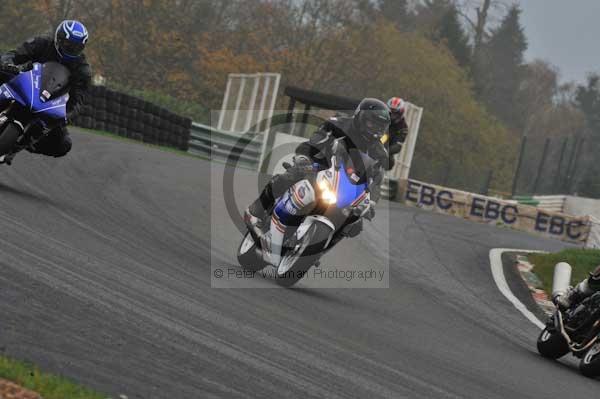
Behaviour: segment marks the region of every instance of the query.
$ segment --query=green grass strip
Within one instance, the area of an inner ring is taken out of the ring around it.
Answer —
[[[0,356],[0,377],[18,384],[41,395],[45,399],[106,399],[107,395],[101,394],[90,389],[77,384],[66,378],[46,373],[40,371],[38,367],[26,362],[16,360],[2,356]]]
[[[533,272],[541,279],[545,291],[550,294],[552,290],[552,283],[554,268],[557,263],[562,262],[568,262],[573,268],[571,283],[573,286],[589,276],[590,272],[594,270],[600,263],[600,250],[568,249],[557,253],[545,254],[528,254],[529,261],[535,265]]]

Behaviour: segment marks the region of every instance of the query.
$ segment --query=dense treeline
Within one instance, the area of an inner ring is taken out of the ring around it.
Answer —
[[[477,190],[490,169],[494,172],[493,187],[505,190],[509,188],[521,135],[556,136],[571,134],[583,128],[585,120],[581,105],[586,94],[572,85],[559,86],[557,69],[541,60],[526,65],[522,56],[528,45],[520,21],[520,9],[497,0],[103,0],[4,0],[0,5],[1,46],[9,47],[38,32],[49,30],[65,17],[79,18],[86,23],[92,36],[88,53],[96,73],[105,76],[110,84],[148,93],[157,98],[171,96],[186,104],[201,104],[207,108],[219,107],[228,72],[282,72],[284,83],[351,97],[401,95],[426,108],[415,161],[415,177]],[[189,106],[187,114],[198,114],[197,106]]]

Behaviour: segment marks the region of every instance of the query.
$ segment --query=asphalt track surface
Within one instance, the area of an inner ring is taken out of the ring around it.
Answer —
[[[496,289],[490,271],[488,252],[494,247],[558,250],[563,244],[516,232],[429,213],[393,204],[389,208],[390,238],[382,230],[383,209],[358,241],[342,244],[327,256],[323,266],[353,262],[384,265],[386,256],[372,256],[373,247],[390,241],[389,289],[316,289],[323,281],[310,278],[293,290],[275,289],[272,279],[254,278],[255,289],[212,289],[214,268],[235,264],[234,252],[241,237],[226,212],[220,180],[221,165],[87,133],[75,133],[73,153],[61,160],[20,153],[13,166],[0,169],[0,351],[10,356],[31,360],[47,370],[62,374],[112,395],[124,393],[130,398],[506,398],[596,397],[600,382],[580,377],[574,361],[552,362],[541,358],[534,349],[538,331]],[[256,175],[241,170],[239,208],[256,193]],[[227,282],[235,287],[248,283],[244,279]]]

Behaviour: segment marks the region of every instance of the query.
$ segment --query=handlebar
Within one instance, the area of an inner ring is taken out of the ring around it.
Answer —
[[[28,71],[32,69],[33,65],[31,62],[28,62],[24,64],[17,65],[10,63],[8,63],[0,64],[0,70],[3,72],[12,74],[16,75],[23,72]]]

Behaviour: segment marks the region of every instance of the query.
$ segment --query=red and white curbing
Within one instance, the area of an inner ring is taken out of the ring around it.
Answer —
[[[517,255],[517,268],[522,278],[527,285],[532,296],[538,305],[548,316],[553,314],[555,307],[548,295],[542,288],[541,290],[542,284],[538,277],[533,272],[534,265],[530,263],[526,255]]]
[[[506,280],[504,273],[502,259],[502,254],[505,252],[530,253],[545,253],[542,251],[537,251],[513,249],[501,248],[495,248],[490,250],[489,255],[492,276],[499,290],[510,303],[532,323],[542,330],[546,325],[536,317],[512,292]]]

